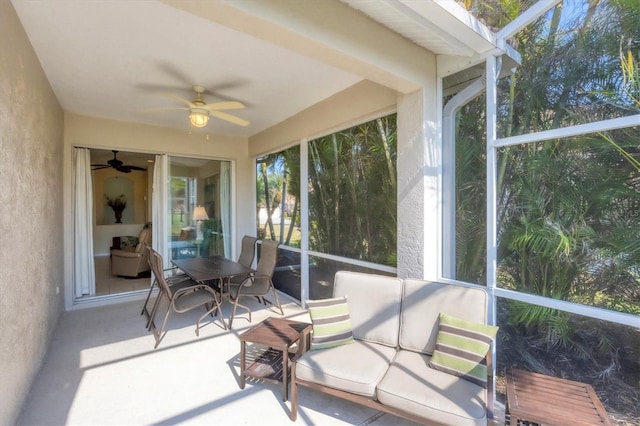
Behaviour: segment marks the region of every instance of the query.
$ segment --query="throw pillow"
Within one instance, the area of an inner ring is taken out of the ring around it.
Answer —
[[[323,349],[346,344],[353,343],[352,326],[346,297],[335,298],[320,300],[308,300],[307,305],[310,315],[313,327],[313,333],[311,343],[311,350]]]
[[[430,367],[466,379],[481,386],[486,387],[487,376],[486,365],[484,360],[492,342],[498,332],[498,327],[479,323],[470,322],[441,313],[439,319],[439,328],[436,340],[436,346],[430,361]]]

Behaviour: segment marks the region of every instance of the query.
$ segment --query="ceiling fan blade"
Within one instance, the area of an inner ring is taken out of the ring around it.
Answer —
[[[205,108],[211,111],[216,110],[225,110],[238,109],[242,109],[246,108],[245,105],[240,102],[236,101],[224,101],[220,102],[216,102],[208,104],[203,108]]]
[[[115,167],[116,170],[123,173],[131,173],[131,167],[129,166],[118,166],[120,167]]]
[[[101,165],[95,164],[97,165],[91,165],[92,169],[93,170],[97,170],[106,168],[110,168],[112,166],[108,165]]]
[[[142,112],[156,112],[160,111],[179,110],[187,110],[188,112],[189,108],[187,107],[163,107],[161,108],[151,108],[142,110]]]
[[[174,94],[163,93],[162,96],[170,98],[184,103],[190,107],[194,107],[197,105],[195,105],[191,102],[183,98],[173,95]]]
[[[249,121],[245,120],[230,114],[219,111],[210,111],[210,115],[229,122],[242,126],[247,126],[251,123]]]
[[[126,167],[131,170],[142,171],[146,171],[146,169],[141,167],[129,165],[125,166],[122,167]]]

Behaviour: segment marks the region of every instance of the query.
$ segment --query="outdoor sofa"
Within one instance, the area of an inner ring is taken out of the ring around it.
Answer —
[[[487,294],[482,288],[409,279],[401,279],[385,276],[341,271],[336,274],[333,301],[345,296],[353,340],[322,349],[312,348],[292,364],[291,395],[291,421],[297,418],[298,386],[304,386],[423,424],[470,425],[485,425],[492,416],[492,399],[491,350],[486,357],[486,384],[473,382],[465,378],[432,367],[430,362],[436,348],[436,339],[440,345],[442,337],[437,337],[441,326],[440,313],[476,324],[487,324]],[[320,319],[314,319],[314,301],[308,301],[314,327],[314,338]],[[493,329],[487,332],[494,338],[498,328],[481,325],[482,329]]]

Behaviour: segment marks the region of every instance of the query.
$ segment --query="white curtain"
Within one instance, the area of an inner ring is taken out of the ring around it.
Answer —
[[[228,258],[231,256],[231,238],[232,238],[230,230],[231,226],[231,219],[230,215],[231,209],[231,164],[227,161],[221,162],[220,181],[220,201],[221,221],[223,237],[224,252],[224,256]]]
[[[74,271],[74,281],[75,297],[78,298],[84,295],[95,295],[95,274],[93,244],[93,190],[91,168],[90,150],[86,148],[74,148],[74,155]]]
[[[168,211],[169,163],[167,155],[156,155],[155,158],[153,174],[152,205],[152,247],[165,259],[169,259],[168,245],[167,241],[170,234],[170,227]]]

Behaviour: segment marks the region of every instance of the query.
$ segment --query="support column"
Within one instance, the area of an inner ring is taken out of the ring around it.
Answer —
[[[440,243],[440,199],[439,195],[441,168],[441,156],[439,143],[438,108],[438,93],[436,81],[430,85],[408,95],[398,95],[398,156],[397,160],[398,180],[397,186],[398,214],[397,246],[398,250],[398,276],[402,278],[408,277],[435,280],[439,277],[440,263],[439,247]]]

